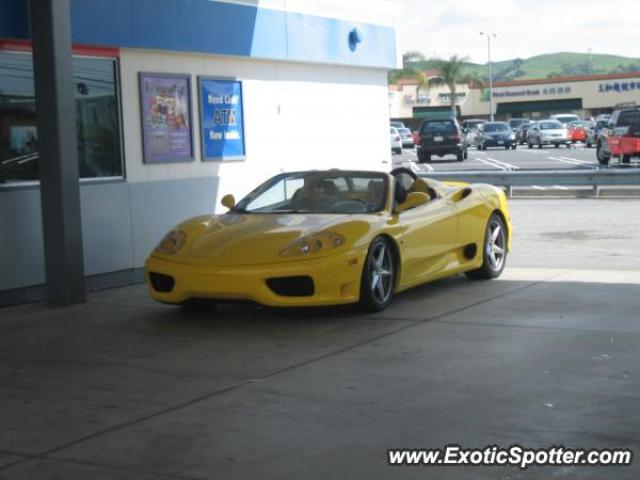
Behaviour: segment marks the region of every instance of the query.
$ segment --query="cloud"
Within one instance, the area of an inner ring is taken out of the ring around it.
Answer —
[[[493,60],[503,60],[518,57],[525,58],[545,53],[564,51],[587,52],[590,46],[594,53],[604,53],[635,57],[639,56],[636,39],[638,35],[637,18],[640,13],[640,6],[637,0],[538,0],[428,0],[393,0],[399,9],[398,26],[400,46],[402,50],[419,50],[428,55],[448,56],[452,54],[466,55],[476,62],[484,64],[487,60],[487,40],[479,35],[480,30],[494,32],[498,35],[492,45]]]

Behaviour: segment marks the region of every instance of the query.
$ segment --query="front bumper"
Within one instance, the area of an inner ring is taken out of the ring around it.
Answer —
[[[355,303],[359,300],[361,276],[367,250],[364,248],[320,258],[269,264],[245,266],[219,266],[199,265],[178,262],[152,255],[147,260],[145,266],[145,276],[151,298],[164,303],[178,304],[193,298],[249,301],[268,306],[316,306]],[[267,284],[267,279],[306,276],[312,279],[314,288],[312,295],[302,296],[277,295]],[[171,276],[174,281],[173,288],[167,292],[158,291],[153,286],[149,276],[151,272]]]
[[[500,147],[511,146],[515,144],[515,139],[501,139],[489,138],[485,138],[483,141],[484,146],[489,147]]]

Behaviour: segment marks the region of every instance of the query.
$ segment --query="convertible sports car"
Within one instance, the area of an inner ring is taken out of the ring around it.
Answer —
[[[158,301],[173,304],[183,304],[195,299],[247,300],[270,306],[312,306],[357,303],[366,311],[380,311],[389,304],[394,294],[419,284],[462,272],[475,279],[490,279],[499,276],[504,268],[511,241],[511,225],[504,192],[490,185],[439,182],[417,177],[411,170],[400,168],[390,173],[334,170],[285,173],[277,175],[255,189],[237,204],[231,195],[224,196],[221,203],[229,209],[225,214],[198,216],[181,223],[168,233],[146,260],[146,275],[151,296]]]

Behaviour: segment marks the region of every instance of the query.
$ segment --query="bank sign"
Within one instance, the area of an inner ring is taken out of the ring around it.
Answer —
[[[245,145],[243,119],[242,86],[241,81],[233,80],[199,77],[199,91],[200,103],[202,160],[236,160],[245,158]]]

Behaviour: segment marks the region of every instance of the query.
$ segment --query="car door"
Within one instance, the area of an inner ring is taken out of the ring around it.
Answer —
[[[425,204],[398,214],[402,232],[400,245],[402,258],[401,284],[405,285],[418,283],[430,275],[447,268],[451,260],[450,253],[455,249],[457,224],[455,213],[455,204],[440,196]]]

